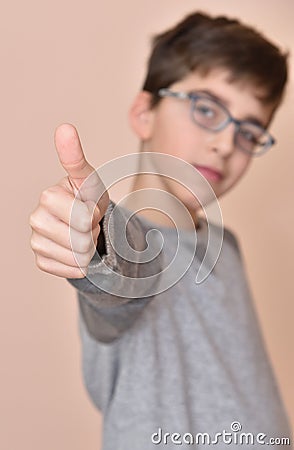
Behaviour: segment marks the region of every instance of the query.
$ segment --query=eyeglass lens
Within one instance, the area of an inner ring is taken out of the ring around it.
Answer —
[[[192,112],[194,121],[199,125],[207,129],[214,131],[219,131],[225,128],[231,121],[231,119],[227,111],[223,107],[213,100],[208,98],[193,98]],[[257,152],[268,145],[268,136],[263,128],[250,122],[243,122],[237,126],[235,137],[236,145],[242,148],[243,150],[251,152]]]

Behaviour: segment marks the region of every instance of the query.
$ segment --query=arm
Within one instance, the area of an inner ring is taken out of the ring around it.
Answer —
[[[113,203],[109,203],[108,193],[102,181],[93,167],[86,160],[77,131],[72,125],[64,124],[57,128],[55,135],[55,142],[59,160],[68,175],[55,185],[42,192],[38,206],[30,217],[32,232],[31,245],[35,254],[37,266],[45,272],[68,279],[78,290],[80,307],[90,333],[97,339],[107,343],[119,336],[123,330],[129,327],[145,305],[150,301],[150,282],[140,279],[158,271],[158,262],[142,263],[141,256],[145,254],[146,242],[145,238],[146,232],[138,219],[134,218],[128,221],[126,210],[115,208]],[[96,252],[98,236],[100,237],[100,255]],[[104,239],[105,252],[101,247]],[[156,238],[151,246],[156,243]],[[103,228],[101,233],[101,223]]]
[[[148,262],[140,262],[142,254],[146,247],[146,235],[148,230],[135,215],[129,221],[127,211],[111,202],[101,223],[101,229],[98,240],[97,251],[89,264],[87,277],[80,279],[67,279],[77,289],[78,295],[80,312],[90,335],[101,342],[110,342],[119,337],[125,330],[129,328],[152,298],[152,293],[159,282],[159,277],[155,277],[154,281],[148,281],[147,277],[160,273],[160,268],[162,264],[162,255],[158,252],[160,245],[156,238],[149,242],[149,253],[152,255],[159,254]],[[125,246],[123,250],[123,258],[114,250],[119,244],[121,252],[121,243],[123,239],[123,231],[125,229],[127,241],[131,247]],[[134,261],[133,249],[137,251]]]

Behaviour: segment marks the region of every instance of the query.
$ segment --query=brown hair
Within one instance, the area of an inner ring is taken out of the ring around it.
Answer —
[[[219,16],[214,18],[206,14],[200,13],[192,13],[174,27],[154,37],[152,51],[148,64],[147,75],[142,89],[153,94],[152,106],[156,105],[160,100],[157,94],[160,88],[166,88],[175,82],[180,80],[194,70],[204,76],[214,68],[227,68],[231,74],[231,81],[247,80],[257,86],[263,88],[264,94],[261,100],[266,103],[271,103],[277,106],[282,98],[287,79],[287,53],[282,53],[280,49],[253,28],[246,26],[238,21]]]

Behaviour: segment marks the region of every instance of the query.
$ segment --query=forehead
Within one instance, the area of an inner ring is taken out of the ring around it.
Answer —
[[[170,88],[187,92],[200,91],[206,91],[210,93],[228,108],[231,114],[236,118],[240,120],[245,120],[251,117],[257,120],[265,126],[269,125],[274,109],[273,105],[263,103],[260,99],[263,93],[261,89],[257,87],[249,81],[242,80],[232,81],[231,73],[224,69],[214,69],[204,76],[196,72],[192,72],[182,79],[173,84]]]

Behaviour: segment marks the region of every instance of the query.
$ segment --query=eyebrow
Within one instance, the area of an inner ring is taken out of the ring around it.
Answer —
[[[229,113],[231,114],[229,110],[229,103],[222,97],[217,95],[213,92],[209,90],[205,89],[200,89],[202,90],[193,90],[189,91],[189,94],[195,94],[202,93],[208,96],[214,100],[215,100],[223,105],[227,108]],[[268,128],[266,124],[261,122],[258,118],[254,116],[249,115],[240,121],[243,122],[249,122],[259,126],[265,129]]]

